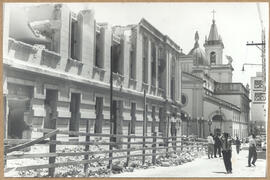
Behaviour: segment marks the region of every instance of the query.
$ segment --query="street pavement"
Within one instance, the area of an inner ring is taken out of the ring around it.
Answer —
[[[165,167],[155,167],[147,169],[137,169],[132,172],[128,172],[120,174],[115,174],[110,177],[266,177],[266,165],[265,152],[258,152],[258,159],[255,166],[249,167],[247,166],[248,162],[248,149],[244,148],[240,151],[240,155],[236,153],[235,146],[233,146],[232,159],[232,168],[233,174],[226,174],[224,163],[222,158],[216,158],[210,159],[206,156],[201,157],[194,160],[194,161],[177,166]]]

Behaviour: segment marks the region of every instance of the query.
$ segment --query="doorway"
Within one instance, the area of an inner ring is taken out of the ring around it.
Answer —
[[[56,129],[56,125],[57,111],[57,104],[58,94],[57,90],[46,89],[46,94],[45,103],[44,101],[45,107],[46,115],[44,119],[44,122],[43,127],[45,128],[52,129]]]
[[[123,101],[117,100],[113,100],[112,114],[113,116],[113,134],[115,134],[122,135],[123,119]],[[121,138],[114,138],[114,141],[117,142],[121,142]]]
[[[78,93],[71,93],[71,97],[70,108],[71,116],[69,124],[69,130],[72,131],[79,131],[80,115],[80,94]],[[70,135],[70,137],[78,137],[78,135]]]
[[[97,133],[102,133],[102,129],[103,115],[103,98],[101,97],[96,97],[96,106],[95,104],[96,114],[95,127],[94,132]]]

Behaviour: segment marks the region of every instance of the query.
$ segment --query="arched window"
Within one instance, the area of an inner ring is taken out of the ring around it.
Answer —
[[[210,55],[210,64],[216,64],[216,53],[215,52],[211,52]]]

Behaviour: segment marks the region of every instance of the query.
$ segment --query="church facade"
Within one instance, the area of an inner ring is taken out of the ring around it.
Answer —
[[[232,82],[233,71],[232,60],[231,56],[226,56],[228,62],[226,65],[223,61],[223,53],[224,45],[220,35],[218,33],[217,26],[215,20],[213,19],[209,34],[209,36],[205,38],[204,49],[199,46],[199,35],[196,31],[194,48],[186,55],[183,54],[180,58],[181,59],[182,77],[182,102],[183,106],[181,114],[182,124],[182,134],[187,136],[194,135],[200,137],[205,137],[209,135],[209,133],[220,134],[223,132],[228,132],[233,137],[245,138],[248,134],[249,113],[250,109],[249,105],[250,101],[249,96],[249,89],[241,83]]]

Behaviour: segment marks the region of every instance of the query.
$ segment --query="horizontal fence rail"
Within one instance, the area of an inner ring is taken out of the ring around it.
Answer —
[[[127,167],[132,158],[137,157],[142,158],[142,163],[145,163],[145,157],[149,156],[152,157],[152,164],[156,164],[156,159],[158,155],[165,155],[168,157],[169,154],[183,151],[184,147],[188,150],[195,149],[202,151],[206,147],[206,143],[205,139],[192,139],[181,136],[170,137],[158,136],[156,132],[149,136],[144,136],[130,135],[130,127],[127,135],[108,134],[67,131],[56,129],[34,129],[38,132],[45,134],[41,137],[33,140],[25,139],[4,139],[4,145],[5,149],[4,153],[4,157],[6,170],[8,170],[8,160],[36,158],[49,158],[49,164],[42,164],[18,167],[13,167],[13,170],[22,171],[49,168],[49,177],[54,177],[55,173],[55,168],[64,166],[84,164],[84,173],[87,174],[88,164],[96,162],[108,162],[108,168],[112,168],[112,160],[126,159],[126,165]],[[23,153],[17,152],[33,146],[46,146],[41,149],[48,147],[49,152],[39,153]],[[55,162],[57,157],[82,157],[82,159],[77,161]],[[73,152],[57,152],[57,147],[61,147],[65,144],[65,148]],[[103,148],[103,150],[99,150],[93,151],[89,149],[89,146],[99,146]],[[74,152],[74,146],[79,147],[86,147],[83,149],[79,150],[75,148],[76,152]],[[96,158],[89,159],[89,157],[95,155],[103,155]],[[83,136],[85,141],[81,141]],[[68,137],[70,136],[78,136],[76,137]],[[133,153],[137,151],[137,155]]]

